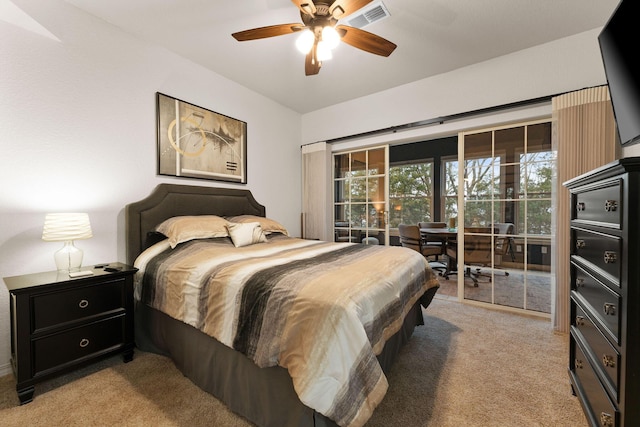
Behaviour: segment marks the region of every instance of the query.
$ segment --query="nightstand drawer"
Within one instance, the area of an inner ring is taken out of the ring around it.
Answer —
[[[589,312],[593,315],[594,319],[609,333],[611,337],[617,344],[621,344],[619,335],[620,325],[620,312],[622,305],[621,297],[590,274],[576,265],[571,265],[575,275],[575,288],[572,292],[578,294]]]
[[[615,225],[616,226],[621,223],[621,215],[622,207],[621,205],[622,187],[619,179],[604,183],[600,187],[581,192],[576,194],[575,212],[573,212],[574,218],[581,221]]]
[[[609,384],[610,392],[616,399],[618,395],[618,384],[620,361],[620,355],[590,319],[588,315],[582,310],[580,306],[573,302],[576,306],[576,315],[574,321],[574,325],[585,340],[599,366],[599,370],[603,372]]]
[[[116,309],[124,307],[124,293],[125,278],[120,278],[107,282],[74,288],[63,292],[40,294],[33,297],[33,309],[34,319],[33,323],[34,333],[42,329],[107,312]]]
[[[124,312],[122,315],[110,318],[60,333],[37,339],[33,342],[34,376],[43,373],[49,369],[55,368],[67,363],[90,357],[96,354],[107,350],[111,350],[124,343],[125,317]]]
[[[591,231],[579,229],[574,229],[575,237],[575,245],[572,249],[572,253],[578,257],[593,265],[593,269],[600,275],[618,287],[620,286],[620,274],[622,262],[621,255],[622,240],[617,237]]]

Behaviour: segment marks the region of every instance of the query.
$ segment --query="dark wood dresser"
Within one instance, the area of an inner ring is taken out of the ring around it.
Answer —
[[[640,158],[624,158],[563,183],[571,193],[571,323],[569,373],[573,391],[577,395],[592,426],[611,427],[640,426]]]
[[[11,336],[11,360],[17,383],[16,388],[21,405],[33,400],[34,384],[121,351],[125,362],[132,360],[134,349],[133,292],[133,274],[138,270],[121,262],[81,268],[92,273],[88,276],[71,278],[68,273],[54,271],[3,278],[10,294]]]

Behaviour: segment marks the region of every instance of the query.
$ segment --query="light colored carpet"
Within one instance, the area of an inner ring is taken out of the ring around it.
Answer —
[[[390,389],[367,426],[432,426],[436,427],[483,426],[552,426],[580,427],[588,425],[576,397],[572,396],[567,374],[568,356],[568,336],[553,333],[548,321],[495,311],[436,298],[425,312],[426,325],[417,328],[389,375]],[[227,410],[219,401],[201,390],[180,374],[167,358],[137,351],[132,362],[124,364],[116,357],[36,386],[35,401],[19,407],[15,389],[15,381],[11,375],[0,378],[0,425],[5,426],[202,426],[245,427],[251,424]]]

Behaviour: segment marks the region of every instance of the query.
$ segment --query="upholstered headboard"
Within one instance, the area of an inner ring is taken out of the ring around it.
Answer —
[[[145,248],[145,244],[149,232],[153,232],[161,222],[171,217],[186,215],[208,215],[231,216],[247,214],[265,217],[265,207],[257,202],[249,190],[221,188],[168,184],[159,184],[147,197],[139,201],[129,204],[125,208],[126,251],[127,263],[132,265],[136,258]]]

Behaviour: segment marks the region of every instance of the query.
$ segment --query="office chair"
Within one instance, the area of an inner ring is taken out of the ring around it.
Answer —
[[[478,287],[480,277],[488,277],[491,282],[491,275],[481,271],[482,267],[491,267],[492,263],[492,252],[491,250],[493,237],[489,234],[492,228],[482,227],[465,228],[464,245],[464,271],[465,277],[469,277],[473,282],[474,287]],[[457,266],[458,246],[456,241],[449,241],[446,249],[446,253],[448,258],[447,272],[445,278],[452,274],[453,266]],[[474,234],[466,234],[469,233],[487,233],[486,235]]]
[[[432,256],[437,256],[442,254],[442,247],[434,246],[424,245],[420,230],[419,225],[399,224],[398,229],[399,230],[400,242],[402,246],[412,249],[422,254],[427,259]],[[442,263],[429,261],[429,262],[433,270],[445,270],[446,266]]]

